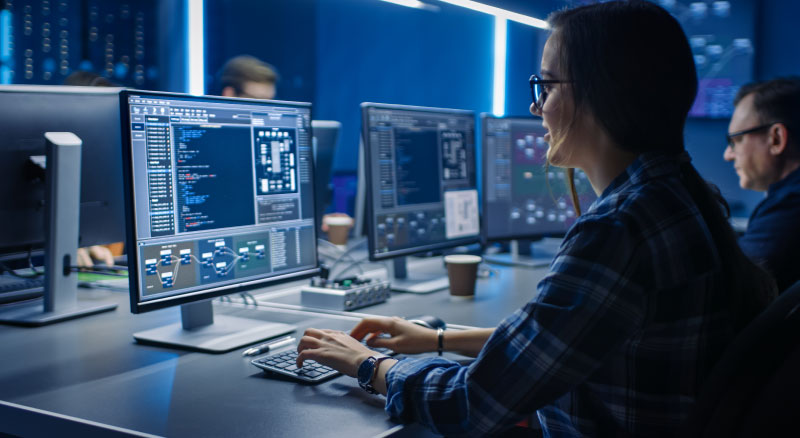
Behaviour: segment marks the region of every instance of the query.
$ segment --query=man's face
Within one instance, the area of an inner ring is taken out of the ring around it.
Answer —
[[[243,84],[241,93],[236,97],[259,99],[273,99],[276,93],[275,84],[271,83],[254,82],[248,81]]]
[[[725,149],[724,156],[725,161],[732,161],[740,180],[740,186],[745,189],[760,191],[766,191],[771,183],[776,182],[778,177],[774,157],[770,152],[769,141],[769,136],[766,129],[738,136],[733,138],[733,147],[729,146]],[[750,94],[743,98],[736,107],[727,130],[729,134],[753,128],[763,124],[753,107],[754,94]]]

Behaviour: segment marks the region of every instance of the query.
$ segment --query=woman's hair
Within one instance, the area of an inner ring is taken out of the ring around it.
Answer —
[[[558,56],[559,70],[571,89],[577,115],[582,111],[590,112],[614,142],[625,151],[636,153],[657,152],[677,154],[684,151],[683,129],[697,91],[698,81],[690,45],[678,21],[662,8],[648,1],[612,1],[556,12],[549,19]],[[737,327],[741,328],[765,307],[774,294],[774,283],[770,276],[748,259],[739,247],[736,236],[728,222],[729,208],[717,188],[707,183],[690,163],[681,164],[682,179],[709,229],[721,260],[723,273],[728,288]],[[574,184],[570,188],[574,195]]]

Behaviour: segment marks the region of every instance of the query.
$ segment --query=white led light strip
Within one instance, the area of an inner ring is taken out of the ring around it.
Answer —
[[[204,0],[186,0],[187,20],[187,44],[188,48],[187,55],[187,73],[188,93],[195,95],[203,95],[205,91],[204,38]]]

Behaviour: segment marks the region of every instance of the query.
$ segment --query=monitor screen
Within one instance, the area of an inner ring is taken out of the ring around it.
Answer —
[[[482,113],[482,140],[483,213],[482,221],[484,241],[511,239],[536,238],[554,235],[562,235],[577,219],[565,181],[566,173],[562,168],[546,167],[546,157],[548,146],[543,137],[546,132],[540,118],[498,118]],[[582,171],[576,170],[574,180],[580,203],[585,209],[596,197],[586,176]]]
[[[127,212],[129,257],[132,312],[140,312],[212,297],[267,283],[313,275],[317,270],[310,104],[190,96],[166,93],[127,91],[121,97],[123,122]]]
[[[84,246],[124,241],[124,210],[122,196],[119,102],[120,88],[19,85],[0,86],[0,171],[4,182],[0,187],[0,216],[4,225],[0,228],[0,256],[44,247],[45,211],[44,207],[45,189],[45,132],[72,132],[82,140],[81,157],[80,232],[79,245]]]
[[[331,185],[331,172],[335,153],[341,128],[341,123],[337,121],[325,120],[312,120],[315,179],[316,185],[315,190],[316,210],[318,218],[317,224],[318,228],[321,224],[321,218],[326,212],[331,201],[332,194]]]
[[[477,242],[480,234],[475,160],[475,113],[470,111],[363,103],[362,108],[366,179],[366,194],[369,252],[373,260],[382,259]]]

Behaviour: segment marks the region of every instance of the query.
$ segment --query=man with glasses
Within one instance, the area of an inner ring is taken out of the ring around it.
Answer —
[[[260,99],[274,99],[276,94],[276,84],[279,79],[278,73],[272,66],[252,56],[246,55],[239,55],[227,61],[218,74],[218,92],[221,96]]]
[[[780,290],[784,290],[800,278],[800,176],[800,77],[789,77],[758,83],[747,84],[740,89],[734,101],[735,110],[729,125],[724,160],[733,162],[742,188],[766,192],[766,198],[759,203],[751,215],[746,231],[739,241],[742,248],[749,257],[774,275]]]

